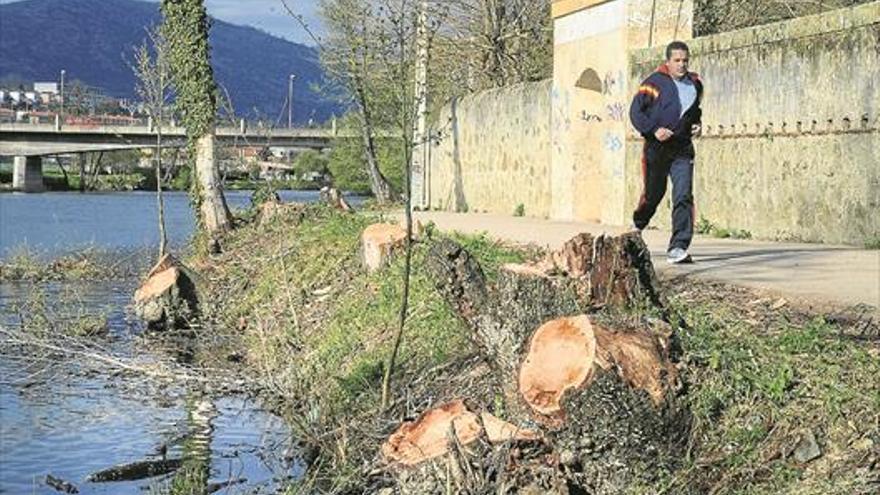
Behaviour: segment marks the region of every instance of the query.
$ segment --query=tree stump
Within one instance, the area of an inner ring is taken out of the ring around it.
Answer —
[[[146,322],[149,328],[155,329],[185,327],[196,316],[198,309],[198,298],[194,274],[171,255],[166,253],[150,271],[145,280],[135,293],[134,298],[134,309],[137,316]]]
[[[448,453],[456,443],[465,446],[484,436],[491,443],[498,443],[515,440],[538,440],[538,434],[529,430],[521,429],[487,412],[477,414],[469,410],[462,399],[458,399],[424,412],[417,420],[404,423],[382,446],[382,453],[387,461],[405,466],[413,466]]]
[[[361,235],[361,254],[364,267],[371,273],[376,271],[387,265],[394,254],[405,245],[407,234],[404,228],[396,224],[378,223],[367,227]]]
[[[297,224],[302,221],[305,216],[306,206],[301,203],[282,203],[276,192],[272,198],[268,199],[260,204],[257,216],[259,225],[264,226],[268,225],[276,219],[282,216],[295,214],[299,216],[294,218],[294,223]]]
[[[595,238],[583,233],[540,262],[502,267],[496,282],[490,286],[478,263],[460,245],[445,239],[432,246],[427,267],[441,293],[469,327],[470,337],[492,367],[504,400],[505,418],[518,428],[535,430],[546,440],[553,453],[555,474],[549,478],[564,480],[564,486],[596,494],[616,494],[652,481],[674,470],[681,458],[690,427],[690,416],[681,399],[680,365],[672,327],[664,320],[665,309],[647,249],[638,234]]]
[[[325,186],[320,191],[320,198],[322,202],[333,208],[347,213],[354,212],[354,210],[351,206],[345,199],[341,192],[338,189]]]

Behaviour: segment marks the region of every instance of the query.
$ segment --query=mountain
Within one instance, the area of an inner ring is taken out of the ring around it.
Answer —
[[[66,81],[79,80],[116,97],[134,98],[135,79],[129,66],[133,51],[146,37],[145,29],[161,21],[158,4],[132,0],[26,0],[0,6],[0,80],[57,81],[61,69],[66,69]],[[294,119],[301,123],[311,118],[321,121],[341,111],[334,101],[317,93],[313,87],[323,85],[324,75],[314,48],[284,40],[254,28],[236,25],[213,19],[210,37],[215,78],[230,94],[238,114],[251,117],[262,116],[274,120],[279,117],[286,124],[286,111],[282,112],[287,93],[289,74],[295,74]]]

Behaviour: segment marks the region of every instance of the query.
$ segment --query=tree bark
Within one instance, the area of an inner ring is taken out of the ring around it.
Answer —
[[[370,180],[371,190],[378,203],[382,204],[391,203],[394,199],[394,194],[390,184],[381,171],[378,163],[375,142],[371,120],[371,115],[367,106],[366,96],[360,82],[355,81],[357,101],[361,113],[360,125],[361,135],[364,148],[364,157],[367,163],[367,169]]]
[[[86,153],[81,153],[77,155],[78,162],[79,178],[79,192],[85,192],[86,186]]]
[[[164,201],[162,187],[162,143],[161,120],[157,129],[157,139],[155,149],[156,154],[155,175],[157,183],[157,199],[158,217],[159,239],[159,258],[161,259],[167,252],[167,237],[164,210]]]
[[[198,183],[201,220],[204,228],[209,235],[214,238],[230,230],[232,225],[231,216],[223,194],[215,161],[215,137],[212,132],[199,138],[196,143],[195,178]]]

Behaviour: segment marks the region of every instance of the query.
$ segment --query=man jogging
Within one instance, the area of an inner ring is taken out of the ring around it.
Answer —
[[[641,232],[648,224],[665,194],[668,176],[672,178],[673,188],[672,234],[666,257],[671,264],[691,261],[687,250],[693,237],[694,219],[694,204],[692,188],[695,153],[691,137],[701,134],[701,115],[700,102],[703,91],[703,85],[697,74],[688,71],[689,50],[686,44],[675,40],[666,47],[666,62],[641,83],[631,105],[630,116],[633,125],[645,139],[642,160],[643,188],[639,203],[633,214],[634,227]]]

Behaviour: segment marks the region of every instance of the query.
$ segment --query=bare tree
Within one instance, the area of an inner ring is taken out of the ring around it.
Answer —
[[[167,56],[167,43],[161,32],[157,29],[151,29],[147,31],[148,39],[136,50],[132,67],[137,79],[136,90],[151,121],[156,135],[156,142],[154,148],[154,156],[157,196],[159,239],[159,258],[167,253],[167,237],[164,210],[164,201],[162,191],[163,176],[162,169],[163,138],[162,133],[171,98],[170,69]]]
[[[387,39],[387,32],[382,32],[386,27],[380,23],[379,2],[359,0],[322,0],[320,4],[321,13],[329,34],[321,45],[322,63],[332,78],[341,84],[347,97],[351,98],[357,110],[358,123],[372,192],[380,204],[392,201],[395,195],[388,180],[380,170],[377,156],[376,135],[377,124],[381,125],[383,114],[387,108],[381,105],[382,87],[378,82],[383,72],[381,50],[383,41]]]
[[[525,81],[539,80],[549,77],[552,71],[552,23],[550,15],[550,0],[446,0],[442,2],[435,0],[442,24],[433,43],[432,57],[434,93],[446,96],[437,100],[441,104],[454,97],[487,88],[500,87]]]
[[[802,16],[814,14],[834,9],[865,3],[873,0],[761,0],[757,1],[737,0],[694,0],[694,36],[704,36],[787,19]]]

